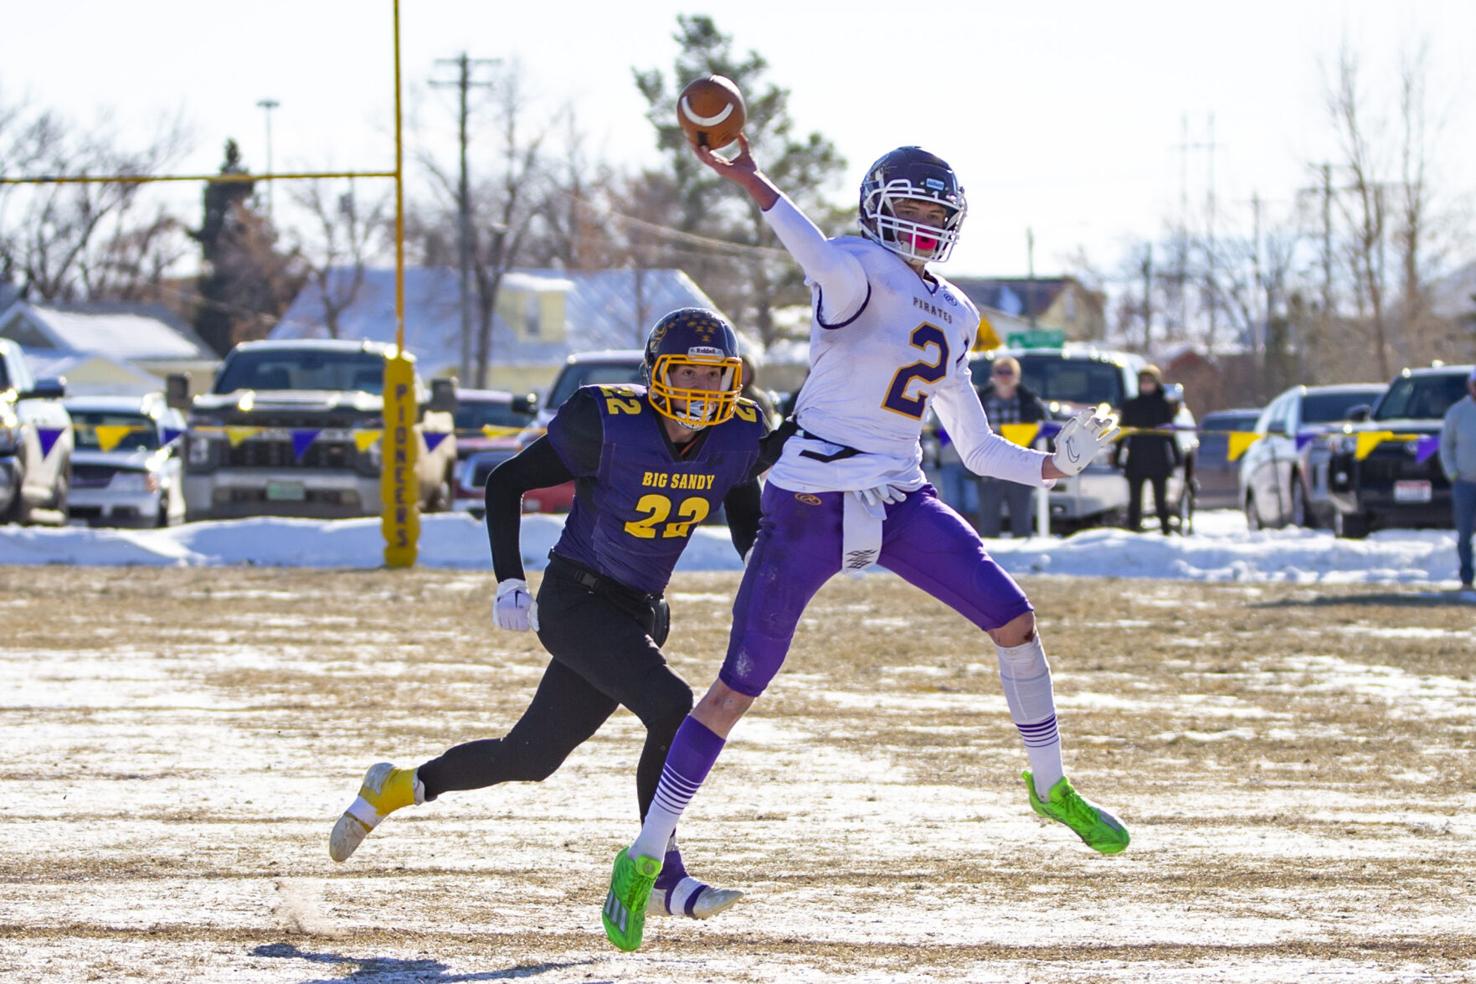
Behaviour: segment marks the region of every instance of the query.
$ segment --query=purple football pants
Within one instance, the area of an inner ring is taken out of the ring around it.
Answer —
[[[783,665],[801,614],[815,593],[841,569],[843,492],[795,493],[769,482],[763,492],[761,526],[736,599],[729,647],[719,678],[730,689],[757,698]],[[933,486],[927,484],[899,503],[888,505],[878,563],[948,605],[985,631],[994,629],[1033,609],[1017,582],[990,557],[972,526],[939,499]]]

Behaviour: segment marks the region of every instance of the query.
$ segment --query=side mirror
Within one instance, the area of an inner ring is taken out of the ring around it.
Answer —
[[[428,409],[435,412],[453,412],[457,409],[458,403],[456,392],[456,380],[452,378],[440,377],[431,380],[431,397],[428,405]]]
[[[32,390],[20,395],[22,399],[60,399],[64,397],[66,392],[66,381],[64,377],[48,377],[36,380]]]
[[[1347,419],[1354,422],[1364,422],[1370,419],[1372,411],[1372,406],[1367,404],[1361,404],[1350,408],[1347,414]]]
[[[536,415],[539,407],[539,396],[535,391],[522,395],[514,395],[511,401],[511,409],[515,412],[530,415]]]
[[[166,378],[165,392],[167,407],[187,412],[190,407],[190,377],[188,373],[171,373]]]

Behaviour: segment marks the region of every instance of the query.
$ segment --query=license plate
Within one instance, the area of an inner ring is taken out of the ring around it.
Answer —
[[[305,488],[302,483],[269,481],[266,486],[266,499],[270,501],[289,501],[300,502],[305,500]]]
[[[1394,486],[1394,498],[1395,502],[1418,503],[1430,502],[1432,498],[1431,482],[1427,480],[1405,480],[1396,482]]]

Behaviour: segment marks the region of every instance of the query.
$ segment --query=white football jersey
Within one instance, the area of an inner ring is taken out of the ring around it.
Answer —
[[[965,385],[974,400],[967,356],[976,338],[980,313],[965,294],[931,271],[926,282],[905,261],[882,246],[860,237],[841,237],[828,244],[856,257],[867,279],[867,294],[858,312],[835,323],[826,307],[819,286],[810,281],[813,297],[810,339],[810,373],[801,390],[794,416],[803,432],[790,439],[770,478],[783,488],[809,492],[865,489],[889,482],[911,488],[924,483],[919,440],[930,402],[941,387]],[[846,455],[844,447],[866,453]]]

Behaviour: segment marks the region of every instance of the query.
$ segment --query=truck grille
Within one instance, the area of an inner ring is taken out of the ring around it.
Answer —
[[[73,464],[71,486],[75,488],[100,488],[108,486],[117,470],[110,466],[90,464]]]
[[[291,440],[258,440],[245,440],[236,446],[225,448],[225,466],[240,468],[269,468],[340,469],[353,467],[357,456],[357,450],[349,443],[316,441],[308,447],[299,460],[294,453]]]

